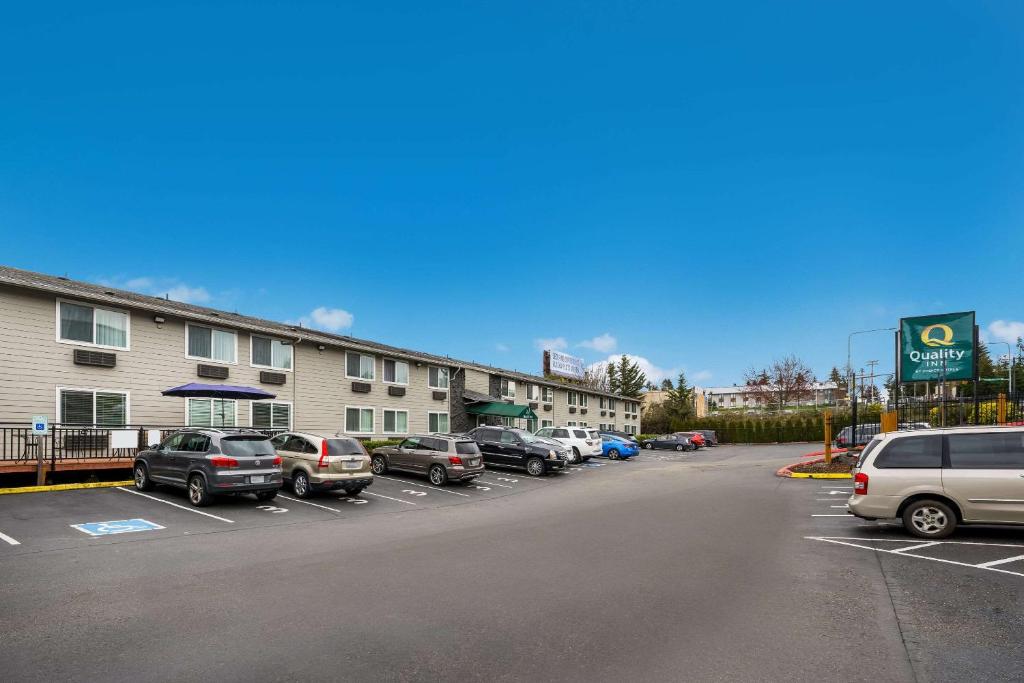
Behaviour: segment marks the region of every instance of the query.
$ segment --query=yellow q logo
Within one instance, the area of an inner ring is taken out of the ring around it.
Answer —
[[[953,346],[953,330],[948,325],[942,324],[934,324],[928,326],[921,331],[921,339],[924,344],[929,347],[944,346]],[[938,331],[938,334],[933,334],[933,331]]]

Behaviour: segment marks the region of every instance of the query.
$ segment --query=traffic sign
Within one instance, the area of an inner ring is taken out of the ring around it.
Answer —
[[[37,415],[32,417],[32,433],[35,435],[44,435],[48,433],[48,417],[44,415]]]

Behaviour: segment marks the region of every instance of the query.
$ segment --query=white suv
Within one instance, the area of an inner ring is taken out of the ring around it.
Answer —
[[[537,436],[552,439],[570,448],[572,455],[571,464],[578,464],[592,457],[602,455],[602,441],[598,430],[586,427],[561,426],[563,427],[545,427],[536,432]]]

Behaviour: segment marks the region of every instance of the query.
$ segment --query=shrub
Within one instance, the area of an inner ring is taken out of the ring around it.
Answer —
[[[367,440],[362,442],[367,451],[371,452],[376,448],[381,447],[398,445],[402,441],[397,439],[385,439],[381,440]]]

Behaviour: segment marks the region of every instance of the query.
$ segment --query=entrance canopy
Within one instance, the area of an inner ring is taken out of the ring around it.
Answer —
[[[528,406],[522,405],[510,404],[502,402],[485,402],[467,406],[466,411],[471,414],[523,419],[536,420],[537,416]]]
[[[275,395],[258,388],[227,385],[214,385],[194,383],[184,385],[168,389],[161,392],[163,395],[170,396],[220,398],[218,399],[246,399],[251,400],[274,399]]]

